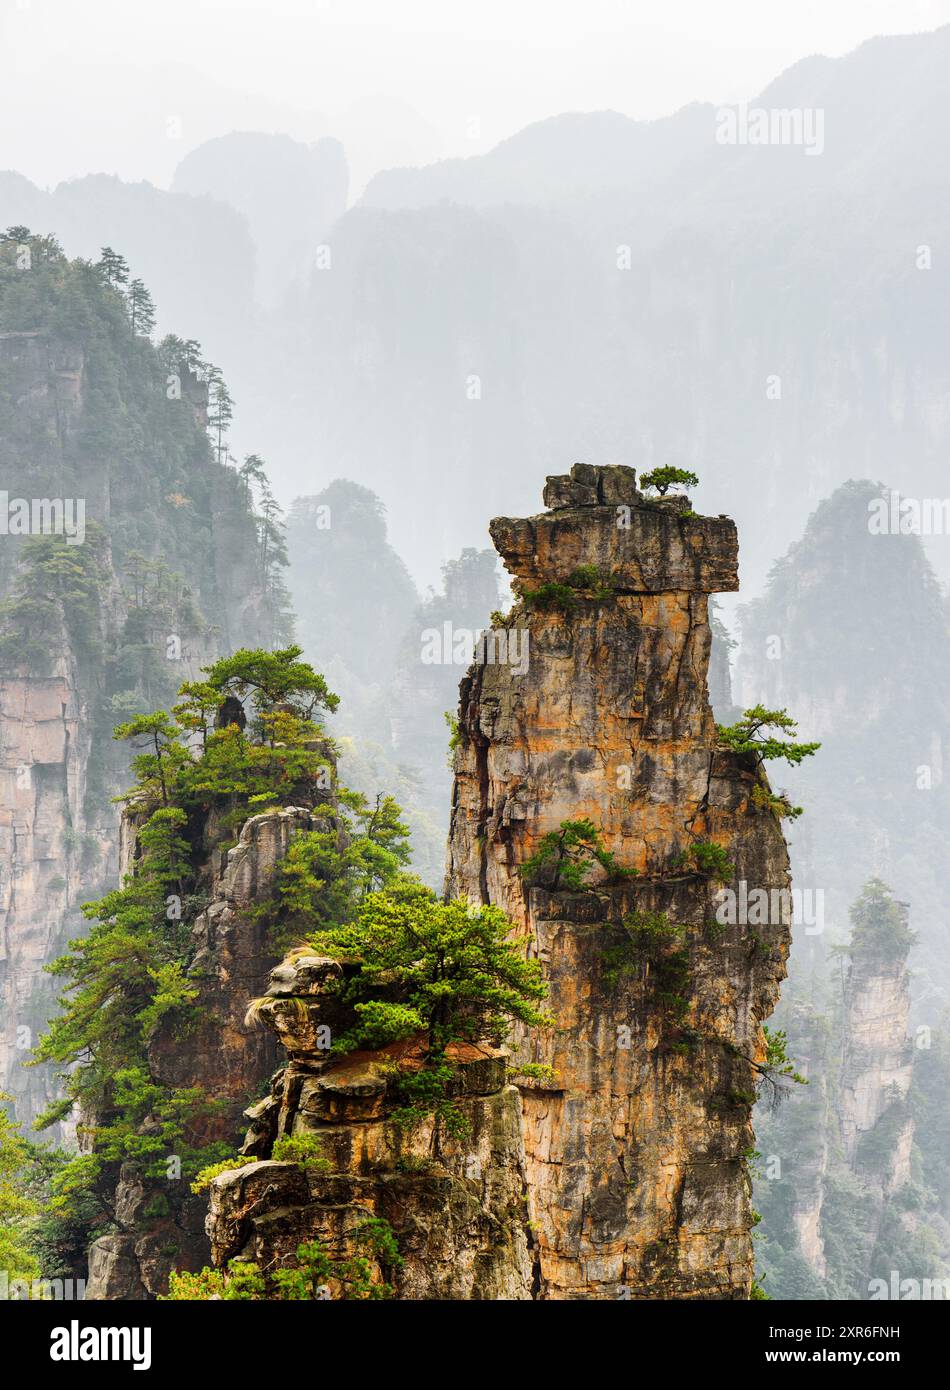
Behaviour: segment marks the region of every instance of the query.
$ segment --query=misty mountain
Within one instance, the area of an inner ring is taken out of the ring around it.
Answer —
[[[950,219],[945,153],[950,112],[943,78],[950,28],[935,34],[873,41],[842,60],[810,59],[794,66],[751,104],[794,109],[821,102],[823,147],[718,144],[716,109],[694,106],[669,121],[640,124],[609,113],[558,117],[528,129],[485,156],[381,175],[332,232],[332,269],[312,272],[309,289],[282,322],[282,355],[267,390],[284,389],[289,407],[279,430],[282,460],[296,481],[344,472],[368,482],[386,501],[395,541],[429,575],[445,554],[482,541],[481,516],[530,504],[528,479],[566,453],[586,462],[673,463],[698,471],[700,510],[735,512],[743,538],[743,580],[755,588],[821,496],[855,472],[882,476],[914,496],[941,492],[948,356],[939,326],[946,321],[950,283],[940,251]]]
[[[783,769],[776,776],[806,813],[789,827],[795,885],[824,892],[827,938],[840,940],[850,903],[865,880],[879,875],[909,907],[929,965],[914,994],[926,1018],[945,1003],[950,981],[950,937],[943,872],[950,823],[947,734],[950,720],[950,635],[944,598],[918,536],[871,533],[868,506],[885,491],[879,483],[849,481],[817,508],[801,538],[773,568],[764,595],[740,610],[743,634],[734,687],[739,703],[784,707],[799,721],[801,738],[823,742],[818,754],[797,768]],[[799,933],[796,951],[807,954],[830,944],[823,936]]]
[[[177,167],[171,186],[173,192],[207,197],[231,206],[245,218],[257,253],[257,299],[272,306],[304,266],[310,265],[330,227],[346,208],[348,173],[343,149],[338,140],[325,138],[307,146],[284,135],[237,132],[208,141],[190,152]]]
[[[256,312],[253,289],[256,270],[255,247],[243,215],[221,202],[163,191],[146,182],[128,183],[109,175],[92,175],[59,184],[52,192],[44,192],[16,173],[0,173],[0,224],[22,223],[36,232],[54,234],[70,256],[96,260],[103,246],[112,246],[127,258],[135,275],[147,282],[157,304],[159,333],[173,330],[200,339],[216,360],[228,355],[228,346],[254,327]]]

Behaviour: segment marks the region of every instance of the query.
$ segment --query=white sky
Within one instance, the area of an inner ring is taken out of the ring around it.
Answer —
[[[304,140],[335,133],[346,143],[358,187],[378,166],[480,152],[532,121],[564,111],[612,108],[638,118],[665,115],[691,100],[736,101],[752,97],[785,67],[811,53],[842,54],[875,34],[914,32],[950,21],[948,0],[639,0],[0,0],[0,168],[14,168],[44,186],[87,172],[105,172],[167,184],[180,157],[203,139],[235,129],[283,130]]]

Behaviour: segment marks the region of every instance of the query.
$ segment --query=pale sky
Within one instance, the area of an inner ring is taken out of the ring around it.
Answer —
[[[331,133],[345,141],[357,192],[376,168],[481,152],[531,122],[567,110],[613,109],[641,119],[667,114],[694,99],[730,103],[752,97],[791,62],[817,52],[838,56],[871,36],[932,29],[950,20],[950,0],[795,0],[787,5],[751,0],[416,0],[0,0],[0,168],[14,168],[42,186],[94,171],[167,185],[179,158],[204,139],[236,129],[276,130],[307,140]]]

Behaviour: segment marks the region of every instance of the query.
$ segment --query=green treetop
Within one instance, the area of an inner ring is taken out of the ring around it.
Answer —
[[[903,961],[917,937],[908,924],[906,907],[894,898],[891,889],[879,878],[872,878],[864,886],[849,911],[852,932],[848,953],[853,957],[863,954]]]
[[[800,743],[781,735],[794,735],[797,731],[797,723],[785,709],[769,710],[760,704],[745,710],[741,719],[731,726],[717,725],[719,738],[738,753],[752,753],[759,764],[765,760],[784,759],[791,764],[798,764],[821,748],[820,742]],[[778,734],[766,731],[777,730]]]
[[[30,1146],[18,1133],[3,1104],[12,1098],[0,1092],[0,1270],[6,1273],[10,1280],[33,1280],[39,1276],[40,1270],[31,1248],[31,1231],[39,1216],[39,1206],[30,1193],[28,1168],[30,1156]]]
[[[328,688],[323,677],[308,664],[299,660],[303,650],[300,646],[292,645],[274,652],[241,649],[206,668],[207,685],[224,695],[233,694],[242,700],[250,693],[253,707],[259,717],[271,717],[279,704],[303,720],[310,721],[319,709],[334,711],[340,701]]]
[[[539,961],[525,958],[524,943],[511,938],[511,921],[497,908],[487,905],[476,907],[462,898],[442,903],[429,888],[410,877],[402,877],[386,890],[367,895],[355,922],[318,933],[313,942],[321,953],[357,966],[345,987],[344,998],[352,1004],[359,1021],[338,1043],[341,1050],[403,1039],[424,1033],[429,1056],[440,1057],[452,1042],[488,1040],[501,1044],[515,1018],[530,1026],[545,1026],[551,1021],[538,1008],[546,993]],[[379,997],[384,985],[386,1001]]]
[[[699,478],[694,472],[671,466],[662,466],[641,475],[640,483],[643,488],[654,490],[662,496],[666,495],[671,486],[679,485],[685,488],[690,488],[698,486]]]
[[[338,809],[332,815],[328,813],[320,828],[295,836],[278,872],[274,899],[258,909],[279,925],[282,942],[304,939],[307,933],[352,922],[366,897],[393,882],[410,860],[409,831],[401,819],[402,813],[394,798],[379,794],[373,806],[360,794],[340,788]]]

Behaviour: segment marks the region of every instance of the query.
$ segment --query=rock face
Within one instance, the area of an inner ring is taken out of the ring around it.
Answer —
[[[392,1226],[403,1264],[380,1272],[401,1300],[524,1300],[530,1297],[531,1261],[524,1200],[524,1169],[519,1092],[506,1082],[506,1053],[470,1044],[449,1051],[458,1067],[456,1103],[470,1125],[464,1140],[442,1135],[434,1145],[431,1120],[410,1131],[394,1121],[393,1072],[418,1065],[419,1046],[407,1043],[330,1059],[323,1035],[336,1024],[340,1009],[331,992],[342,967],[310,950],[300,950],[273,971],[267,996],[256,1003],[251,1014],[273,1031],[288,1052],[288,1063],[275,1079],[270,1096],[246,1112],[253,1123],[243,1152],[267,1156],[279,1136],[317,1136],[324,1160],[318,1167],[264,1160],[220,1175],[212,1184],[207,1228],[216,1266],[239,1256],[267,1268],[294,1261],[298,1245],[316,1238],[338,1259],[359,1253],[358,1228],[367,1218],[384,1218]]]
[[[859,1162],[861,1139],[876,1127],[892,1104],[906,1100],[911,1080],[913,1051],[907,1035],[910,1008],[909,975],[903,957],[887,958],[873,952],[854,948],[847,983],[843,1032],[844,1046],[838,1113],[839,1129],[846,1160],[854,1166]],[[912,1121],[907,1114],[896,1127],[886,1164],[879,1170],[879,1178],[885,1190],[891,1190],[909,1177],[909,1158]]]
[[[842,1053],[837,1099],[831,1121],[839,1143],[840,1162],[847,1166],[865,1193],[859,1220],[853,1230],[853,1258],[869,1280],[880,1275],[878,1241],[889,1199],[910,1180],[914,1122],[908,1099],[912,1080],[914,1049],[908,1034],[910,1007],[909,974],[906,967],[907,946],[887,953],[854,939],[852,943],[841,1035]]]
[[[20,1117],[31,1120],[55,1098],[48,1069],[22,1066],[55,1004],[56,987],[41,968],[62,949],[68,936],[81,934],[79,906],[115,867],[115,827],[90,820],[86,794],[90,739],[86,694],[75,664],[67,650],[49,677],[5,677],[0,684],[0,865],[0,1089],[14,1093]],[[89,846],[95,840],[96,864],[89,865]]]
[[[73,555],[88,554],[94,526],[107,536],[97,562],[98,592],[94,634],[71,628],[68,617],[32,635],[45,647],[41,661],[14,646],[0,656],[0,1091],[14,1095],[16,1117],[25,1130],[59,1093],[53,1068],[23,1066],[55,1010],[59,985],[42,970],[86,930],[80,904],[98,897],[115,883],[120,831],[114,798],[128,785],[127,752],[112,743],[111,681],[132,606],[124,581],[123,531],[130,518],[134,529],[156,500],[133,483],[127,441],[121,432],[110,434],[107,415],[119,400],[137,439],[164,439],[134,388],[141,385],[141,362],[123,339],[116,349],[120,365],[103,366],[97,346],[70,328],[0,332],[0,394],[5,417],[0,445],[3,521],[0,549],[0,594],[12,609],[28,551],[26,539],[8,531],[7,505],[15,497],[42,498],[60,491],[83,502],[90,534]],[[252,522],[243,505],[234,506],[232,470],[213,466],[205,436],[207,387],[185,374],[183,394],[187,415],[176,448],[166,448],[180,472],[171,496],[193,487],[197,504],[184,508],[191,520],[168,516],[145,543],[179,567],[194,599],[214,615],[215,629],[200,621],[189,627],[152,617],[147,644],[139,627],[133,641],[151,646],[170,688],[150,692],[158,704],[217,655],[238,645],[271,644],[272,632],[256,570]],[[46,1138],[72,1142],[71,1124],[50,1128]],[[40,321],[57,318],[52,300],[36,310]],[[170,633],[180,641],[177,656],[166,660]],[[0,303],[0,317],[17,316],[17,309]],[[0,615],[0,640],[4,636],[8,613]],[[194,542],[193,521],[206,523]],[[160,493],[159,476],[148,481]]]
[[[250,910],[267,895],[294,831],[311,829],[314,815],[308,808],[290,807],[250,817],[220,868],[209,868],[209,905],[196,919],[193,931],[196,947],[189,974],[199,985],[199,1025],[184,1037],[172,1028],[160,1029],[149,1046],[149,1066],[155,1078],[172,1087],[199,1086],[220,1104],[192,1140],[202,1144],[234,1138],[247,1097],[262,1092],[277,1063],[277,1050],[269,1034],[244,1022],[248,1000],[263,991],[277,954],[268,939],[267,925]],[[122,1232],[98,1239],[90,1249],[87,1299],[147,1298],[166,1291],[170,1269],[202,1267],[210,1255],[203,1227],[205,1201],[185,1189],[178,1199],[165,1190],[157,1200],[154,1188],[143,1182],[133,1165],[124,1165],[116,1192],[116,1209]],[[124,841],[127,854],[134,849],[134,835],[127,826]]]
[[[752,1278],[749,1190],[743,1155],[752,1145],[753,1061],[762,1059],[762,1023],[776,1003],[790,938],[788,894],[774,894],[768,925],[718,925],[714,910],[715,883],[677,863],[697,840],[720,844],[735,867],[732,888],[787,889],[789,863],[780,824],[752,795],[763,775],[753,763],[718,745],[706,684],[710,647],[708,594],[737,587],[737,540],[731,520],[694,516],[684,498],[644,501],[632,470],[576,465],[570,476],[548,479],[545,514],[493,521],[490,532],[521,597],[510,615],[487,635],[462,686],[446,890],[500,906],[523,929],[546,969],[555,1029],[519,1040],[524,1056],[553,1068],[553,1079],[523,1087],[523,1123],[529,1210],[535,1242],[534,1292],[539,1299],[747,1298]],[[519,870],[546,834],[579,817],[591,820],[621,865],[638,873],[615,886],[597,869],[582,892],[530,886]],[[677,929],[678,948],[649,954],[632,947],[622,919],[644,923],[652,913]]]

